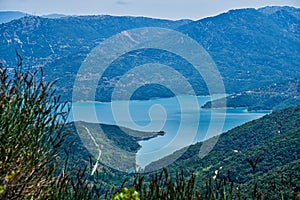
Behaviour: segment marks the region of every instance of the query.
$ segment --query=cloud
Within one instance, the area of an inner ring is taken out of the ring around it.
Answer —
[[[130,4],[130,2],[121,0],[118,0],[116,3],[119,5],[126,5]]]

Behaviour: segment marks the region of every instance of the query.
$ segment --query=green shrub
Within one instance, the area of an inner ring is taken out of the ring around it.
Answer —
[[[139,195],[138,197],[138,192],[134,189],[136,188],[131,188],[129,189],[125,187],[126,188],[123,188],[121,192],[117,193],[112,196],[111,200],[140,200]]]
[[[60,131],[67,116],[67,112],[63,112],[67,104],[58,104],[59,97],[56,97],[51,89],[54,82],[48,83],[38,78],[38,74],[42,78],[42,72],[38,70],[33,73],[24,73],[19,70],[15,70],[11,76],[9,71],[1,67],[0,70],[0,198],[15,199],[45,198],[52,193],[50,186],[55,182],[53,176],[59,164],[58,154],[62,150],[61,145],[65,137]],[[17,66],[21,67],[21,63]]]

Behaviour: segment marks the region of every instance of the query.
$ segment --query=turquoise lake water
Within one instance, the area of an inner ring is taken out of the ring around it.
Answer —
[[[161,98],[144,101],[116,101],[108,103],[94,102],[79,102],[72,105],[74,110],[75,116],[71,113],[69,121],[81,121],[97,123],[111,124],[138,130],[150,132],[155,131],[166,131],[165,135],[156,137],[149,140],[138,142],[143,147],[137,152],[136,161],[139,166],[143,167],[152,162],[172,153],[177,150],[194,143],[207,139],[250,121],[262,117],[269,112],[247,112],[247,109],[243,108],[215,109],[200,109],[206,102],[218,97],[202,96],[197,97],[189,96],[176,96],[178,97],[160,99]]]

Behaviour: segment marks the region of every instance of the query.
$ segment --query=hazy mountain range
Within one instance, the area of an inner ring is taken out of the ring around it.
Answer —
[[[0,11],[0,24],[3,23],[7,23],[13,20],[16,20],[26,16],[32,16],[32,15],[27,13],[16,11]],[[45,18],[49,18],[51,19],[64,17],[67,15],[59,14],[49,14],[47,15],[42,15],[41,17]]]
[[[15,49],[23,56],[23,69],[29,69],[43,67],[46,80],[53,80],[58,79],[57,86],[59,92],[65,100],[71,100],[72,89],[76,74],[82,62],[93,48],[106,39],[125,30],[143,27],[163,27],[179,31],[198,41],[214,60],[222,76],[225,86],[226,92],[233,94],[280,83],[300,77],[300,58],[300,41],[299,37],[300,31],[300,9],[289,7],[267,7],[259,9],[247,9],[233,10],[220,15],[195,21],[187,20],[172,21],[139,17],[89,16],[70,16],[52,19],[33,16],[29,16],[6,23],[0,24],[0,59],[4,67],[15,68]],[[186,77],[193,86],[197,95],[204,95],[208,93],[205,83],[200,77],[195,75],[186,62],[169,53],[151,49],[144,49],[131,53],[117,60],[106,74],[109,79],[106,83],[99,83],[99,89],[95,100],[109,101],[113,89],[117,81],[132,67],[150,62],[159,62],[173,67]],[[144,87],[145,91],[140,91],[134,95],[134,99],[145,99],[153,97],[164,97],[174,95],[164,88],[151,85]],[[168,80],[176,82],[175,77],[170,76]]]
[[[13,20],[22,18],[23,17],[28,16],[28,14],[22,12],[16,11],[1,11],[0,14],[0,24],[3,23],[7,23]]]

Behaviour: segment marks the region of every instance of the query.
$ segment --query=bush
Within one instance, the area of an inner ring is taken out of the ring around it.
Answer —
[[[68,112],[63,112],[66,108],[66,104],[59,104],[59,97],[54,96],[54,93],[51,88],[54,82],[47,83],[42,80],[42,71],[38,70],[33,73],[24,73],[19,70],[13,70],[13,75],[9,75],[9,70],[0,67],[0,198],[13,199],[33,199],[45,198],[53,193],[51,185],[55,183],[54,174],[61,160],[58,155],[62,149],[61,145],[66,135],[61,135],[61,130],[66,119]],[[17,66],[21,67],[21,63]],[[40,80],[37,75],[40,75]]]
[[[116,194],[112,196],[111,200],[140,200],[139,195],[138,197],[138,192],[134,189],[136,188],[131,188],[129,189],[125,187],[125,189],[124,187],[120,193],[116,193]]]

